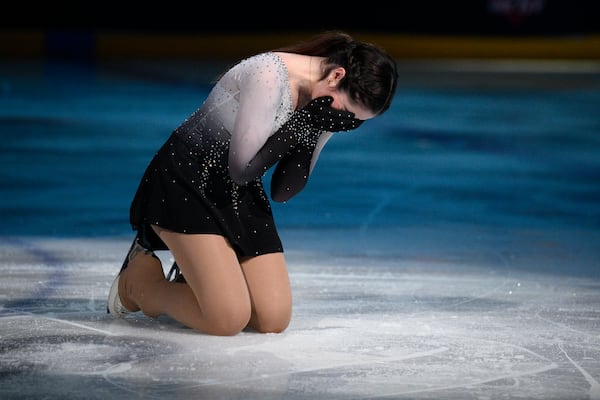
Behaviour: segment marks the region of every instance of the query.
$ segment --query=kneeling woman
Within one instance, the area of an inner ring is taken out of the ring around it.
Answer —
[[[137,234],[109,293],[107,310],[117,319],[137,310],[152,318],[165,314],[187,326],[208,334],[233,335],[248,327],[260,332],[281,332],[287,328],[292,314],[292,294],[282,245],[274,222],[270,204],[262,182],[265,172],[273,166],[270,197],[277,202],[286,201],[303,189],[323,147],[335,132],[354,130],[365,120],[379,116],[389,108],[397,87],[397,67],[392,57],[376,45],[356,41],[344,32],[326,32],[306,42],[252,56],[239,62],[221,76],[202,105],[171,134],[147,167],[131,205],[130,221]],[[165,278],[161,263],[152,250],[170,250],[175,260],[176,278]]]

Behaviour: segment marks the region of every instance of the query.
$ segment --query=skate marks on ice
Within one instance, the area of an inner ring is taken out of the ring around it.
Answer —
[[[291,255],[290,266],[296,305],[293,321],[288,331],[278,335],[261,335],[249,331],[233,337],[213,337],[192,332],[165,318],[153,320],[137,314],[118,321],[105,314],[105,297],[119,264],[119,256],[126,252],[127,241],[39,241],[32,241],[25,246],[4,243],[0,247],[5,278],[1,284],[0,335],[0,397],[9,399],[43,394],[50,397],[123,398],[306,399],[443,398],[448,399],[512,397],[578,399],[598,399],[598,381],[600,377],[600,344],[599,329],[600,282],[504,271],[493,265],[479,269],[424,261],[380,259],[366,268],[364,260],[339,260],[319,265],[299,254]]]
[[[147,321],[140,321],[143,332],[123,321],[113,322],[111,334],[102,335],[93,326],[89,333],[54,319],[6,317],[3,330],[17,330],[17,326],[39,333],[12,339],[10,346],[3,346],[3,392],[7,395],[44,393],[57,395],[67,392],[85,392],[91,389],[123,398],[133,394],[148,398],[181,398],[185,397],[210,398],[286,398],[299,399],[322,398],[369,398],[446,391],[506,380],[511,387],[515,385],[512,380],[556,369],[557,365],[541,355],[513,345],[490,341],[474,341],[469,338],[449,338],[432,335],[414,336],[382,331],[375,321],[329,320],[314,329],[264,337],[248,332],[234,338],[215,338],[196,335],[165,323],[160,327]],[[355,327],[366,323],[380,332],[375,332]],[[42,383],[31,386],[34,381]]]

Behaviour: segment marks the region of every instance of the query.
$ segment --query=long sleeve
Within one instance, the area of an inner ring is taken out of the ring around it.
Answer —
[[[265,172],[291,152],[298,142],[297,138],[291,133],[285,130],[279,130],[273,135],[266,142],[252,159],[245,167],[236,173],[235,178],[236,184],[245,185],[251,181],[264,175]]]
[[[276,68],[271,64],[264,63],[256,65],[256,62],[248,66],[242,64],[234,71],[229,73],[230,81],[234,81],[238,88],[236,96],[239,105],[236,116],[232,123],[230,146],[228,156],[229,175],[234,182],[243,186],[260,177],[277,162],[290,154],[294,154],[294,147],[301,145],[305,148],[303,158],[307,158],[307,169],[311,170],[312,155],[321,137],[327,133],[355,129],[363,122],[355,119],[353,113],[332,108],[333,97],[327,96],[316,98],[299,110],[291,112],[291,95],[285,68],[282,74],[281,68]]]
[[[291,107],[291,97],[285,64],[279,58],[270,52],[262,57],[255,57],[239,64],[230,73],[238,87],[237,97],[239,105],[233,122],[228,159],[230,177],[237,183],[242,185],[258,175],[252,168],[258,164],[253,161],[270,136],[280,128],[284,121],[288,119],[292,112]]]
[[[271,198],[277,202],[283,202],[287,201],[304,189],[320,155],[322,149],[333,133],[327,132],[321,135],[317,143],[304,143],[299,145],[295,148],[277,164],[271,179]]]
[[[237,183],[243,185],[263,174],[268,169],[287,154],[293,151],[295,146],[303,146],[311,155],[322,135],[336,131],[350,130],[360,125],[361,121],[355,119],[352,113],[334,109],[329,105],[334,101],[332,97],[325,96],[311,100],[305,107],[294,112],[290,117],[266,142],[249,161],[232,176]]]

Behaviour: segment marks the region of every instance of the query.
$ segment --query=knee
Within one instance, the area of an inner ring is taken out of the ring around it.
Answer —
[[[218,310],[214,310],[209,313],[205,313],[205,322],[207,322],[201,330],[209,334],[219,336],[232,336],[241,332],[249,323],[251,315],[251,308],[249,304],[232,304],[230,305],[222,305]]]
[[[290,304],[275,304],[265,307],[258,310],[253,314],[250,326],[257,331],[261,333],[281,333],[288,327],[291,319],[292,310]]]

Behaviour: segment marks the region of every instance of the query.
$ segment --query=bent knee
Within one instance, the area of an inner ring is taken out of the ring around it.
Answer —
[[[251,316],[250,306],[245,307],[237,307],[226,309],[222,309],[218,312],[214,312],[204,315],[204,323],[203,331],[209,334],[220,336],[232,336],[241,332],[249,323]]]
[[[257,332],[262,333],[280,333],[284,331],[289,325],[289,320],[276,320],[278,321],[272,320],[274,321],[261,322],[257,323],[257,324],[254,328]]]
[[[269,307],[269,310],[258,310],[253,317],[251,323],[252,328],[261,333],[281,333],[288,327],[291,319],[291,307],[285,306],[279,307]]]
[[[239,320],[227,320],[225,321],[219,321],[219,322],[204,330],[207,334],[218,336],[232,336],[236,335],[242,331],[247,325],[247,323],[242,322]]]

